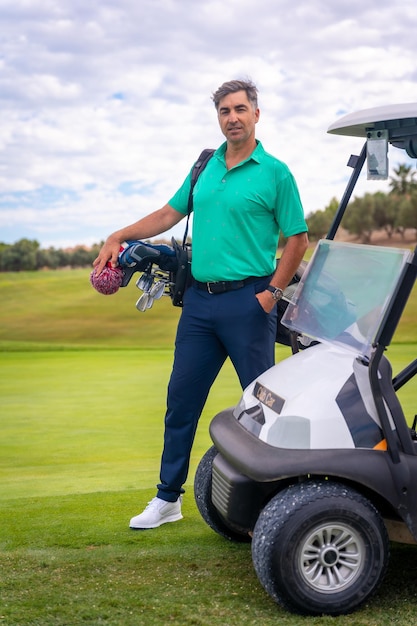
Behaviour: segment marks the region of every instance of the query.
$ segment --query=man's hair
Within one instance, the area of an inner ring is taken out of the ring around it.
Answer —
[[[252,105],[255,110],[258,106],[258,99],[257,97],[258,91],[254,83],[249,80],[232,80],[224,83],[213,93],[212,98],[217,111],[218,110],[219,104],[224,97],[228,95],[242,90],[246,92],[248,100]]]

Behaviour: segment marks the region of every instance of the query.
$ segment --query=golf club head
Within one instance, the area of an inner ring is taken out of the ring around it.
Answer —
[[[152,298],[156,300],[160,299],[163,295],[165,291],[166,282],[162,280],[158,280],[160,281],[155,282],[151,288],[149,293]]]
[[[138,279],[136,283],[136,286],[140,289],[145,292],[149,292],[152,287],[154,281],[154,277],[150,274],[146,273],[143,273]]]
[[[137,310],[141,312],[145,312],[153,304],[153,299],[151,299],[148,292],[144,292],[136,302],[136,306]],[[152,300],[152,301],[149,307],[149,300]]]

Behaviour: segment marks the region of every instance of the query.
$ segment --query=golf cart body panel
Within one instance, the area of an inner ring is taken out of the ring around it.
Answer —
[[[362,371],[365,366],[355,362],[355,356],[345,351],[323,344],[318,344],[305,351],[297,353],[290,362],[286,359],[261,375],[246,389],[234,412],[235,417],[244,428],[269,445],[279,448],[302,449],[342,449],[360,447],[372,448],[381,442],[383,436],[370,390]],[[360,413],[358,423],[350,418],[350,410],[354,403],[358,405],[356,414]],[[363,396],[359,393],[358,380],[363,388]],[[324,384],[327,393],[322,393]],[[294,367],[298,373],[294,378]],[[334,388],[334,393],[328,393]]]

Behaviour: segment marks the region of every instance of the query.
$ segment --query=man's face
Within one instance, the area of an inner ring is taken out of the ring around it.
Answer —
[[[246,91],[242,90],[237,92],[229,94],[220,100],[218,108],[218,117],[221,130],[229,143],[234,144],[244,143],[255,134],[255,125],[258,121],[260,112],[258,108],[254,109],[252,104],[247,97]]]

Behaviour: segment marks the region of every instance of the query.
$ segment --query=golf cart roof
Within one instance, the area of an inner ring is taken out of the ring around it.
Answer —
[[[388,176],[388,149],[389,143],[396,148],[404,150],[410,158],[417,159],[417,102],[410,103],[380,106],[351,113],[335,121],[328,129],[327,133],[356,137],[365,137],[365,143],[359,156],[352,155],[347,164],[354,169],[327,236],[328,239],[333,239],[336,233],[365,161],[367,161],[368,180],[386,180]]]
[[[327,133],[349,136],[366,137],[370,131],[387,129],[389,132],[389,140],[397,138],[403,139],[417,134],[417,102],[410,103],[380,106],[355,112],[347,115],[335,121],[328,129]]]

